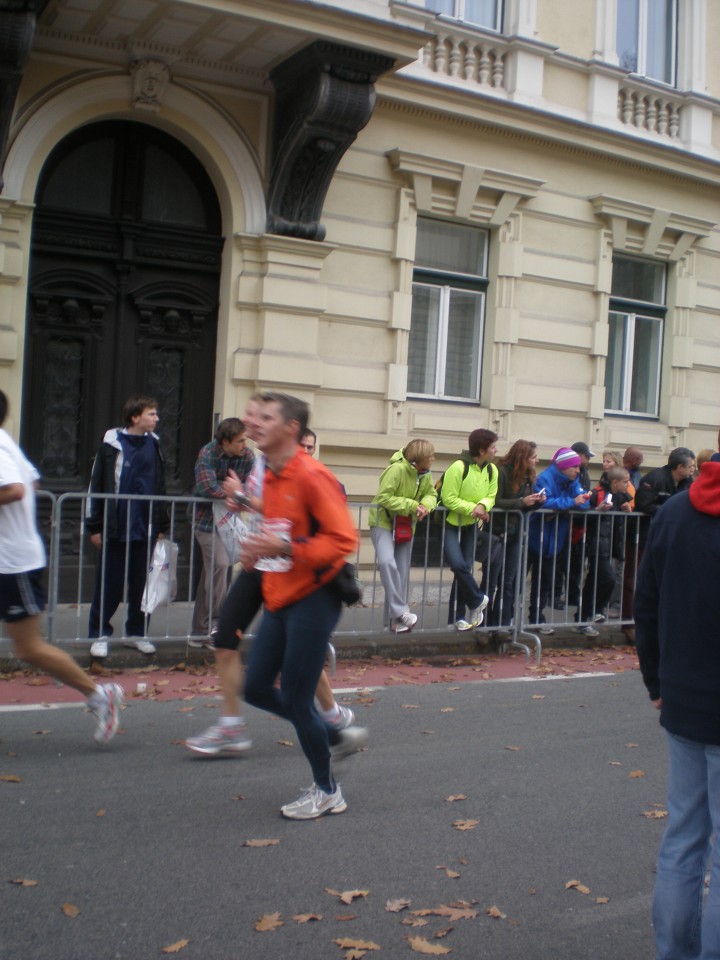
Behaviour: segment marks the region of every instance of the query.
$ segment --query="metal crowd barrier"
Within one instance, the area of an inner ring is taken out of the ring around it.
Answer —
[[[543,638],[557,630],[582,632],[632,626],[632,597],[640,554],[639,537],[641,514],[597,511],[502,511],[494,508],[485,527],[475,533],[474,573],[491,600],[482,626],[475,629],[479,649],[491,642],[501,651],[516,649],[540,661]],[[73,641],[88,644],[88,616],[99,563],[105,563],[107,546],[104,542],[99,550],[91,545],[85,519],[88,494],[68,493],[58,497],[39,491],[39,526],[49,546],[47,632],[49,641]],[[176,599],[145,618],[143,636],[154,642],[192,640],[193,595],[203,563],[193,531],[198,506],[208,504],[207,498],[120,496],[107,494],[91,497],[102,505],[105,520],[119,500],[165,506],[169,520],[168,538],[179,544],[178,585]],[[445,538],[457,535],[457,529],[444,522],[442,507],[416,526],[407,592],[410,606],[419,618],[413,632],[428,635],[453,629],[458,615],[453,573],[445,557]],[[383,590],[368,533],[369,503],[348,505],[356,516],[360,542],[355,559],[364,591],[362,605],[344,609],[335,636],[369,639],[388,633]],[[113,643],[131,640],[124,633],[127,605],[124,600],[114,618]],[[152,554],[152,533],[144,545],[146,570]],[[125,559],[123,594],[125,598],[129,570]],[[219,542],[213,534],[211,556]],[[210,594],[210,619],[214,613]],[[106,589],[101,587],[100,606]]]

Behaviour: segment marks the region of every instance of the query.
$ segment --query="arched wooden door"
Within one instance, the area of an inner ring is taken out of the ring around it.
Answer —
[[[157,397],[161,421],[158,429],[168,465],[168,491],[178,493],[188,488],[197,452],[212,434],[218,292],[222,245],[219,204],[211,183],[199,161],[179,142],[151,126],[133,122],[108,121],[84,126],[61,142],[47,160],[37,191],[32,240],[28,304],[22,444],[43,475],[43,486],[59,493],[87,488],[92,461],[106,428],[120,424],[121,407],[128,396],[139,392]]]

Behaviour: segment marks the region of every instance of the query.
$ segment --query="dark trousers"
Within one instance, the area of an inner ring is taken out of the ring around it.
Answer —
[[[88,635],[91,640],[103,636],[112,637],[113,631],[110,621],[125,596],[125,578],[127,572],[127,598],[128,608],[125,630],[126,636],[143,636],[146,628],[146,616],[140,608],[146,580],[151,552],[147,541],[132,541],[128,543],[112,539],[104,542],[101,547],[94,592],[89,617]]]
[[[581,604],[576,614],[576,621],[591,621],[596,614],[604,610],[609,603],[615,587],[616,579],[611,557],[607,556],[596,556],[591,550],[588,556],[588,571],[581,598]]]
[[[504,551],[501,557],[501,568],[499,572],[498,586],[488,619],[488,624],[492,626],[508,626],[514,617],[516,588],[518,577],[518,567],[520,560],[520,549],[521,543],[519,535],[514,536],[508,535],[504,545]]]
[[[331,771],[328,729],[315,707],[315,692],[327,655],[328,643],[341,613],[341,601],[324,586],[304,598],[276,611],[265,610],[249,655],[245,685],[245,699],[247,703],[285,718],[293,724],[302,749],[311,767],[314,781],[323,791],[332,792],[335,786]],[[279,674],[281,678],[279,689],[274,685]]]

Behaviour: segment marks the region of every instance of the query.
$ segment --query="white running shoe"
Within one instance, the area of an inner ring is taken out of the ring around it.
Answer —
[[[339,715],[331,719],[324,717],[326,723],[331,727],[339,731],[344,730],[354,724],[355,720],[354,712],[349,708],[338,704]]]
[[[185,745],[192,751],[201,755],[214,756],[221,754],[235,755],[250,749],[252,745],[252,741],[247,735],[245,722],[232,727],[224,726],[218,723],[210,727],[202,733],[185,741]]]
[[[473,625],[464,619],[460,619],[455,622],[454,626],[456,630],[462,632],[471,630],[473,627]]]
[[[482,624],[484,617],[484,613],[489,601],[489,597],[485,595],[479,607],[469,611],[468,618],[471,628],[474,628]]]
[[[417,622],[418,616],[408,611],[407,611],[395,620],[392,627],[395,633],[409,632]]]
[[[151,655],[156,653],[156,646],[149,641],[144,639],[139,639],[135,640],[129,640],[124,643],[125,647],[137,649],[140,652],[146,655]]]
[[[337,761],[356,752],[366,745],[368,738],[368,732],[367,728],[356,726],[350,726],[340,731],[338,742],[330,746],[330,752],[333,760]]]
[[[98,687],[98,702],[90,707],[97,720],[97,724],[94,739],[98,744],[106,744],[114,737],[119,725],[121,707],[124,700],[124,691],[117,683],[110,683]]]
[[[95,640],[92,644],[90,650],[90,657],[98,659],[102,659],[108,657],[108,642],[105,640]]]
[[[599,637],[599,631],[589,624],[585,626],[576,626],[573,631],[588,637]]]
[[[314,819],[327,814],[339,814],[348,809],[339,785],[337,785],[333,793],[327,793],[314,784],[297,800],[282,807],[281,812],[286,818],[300,820]]]

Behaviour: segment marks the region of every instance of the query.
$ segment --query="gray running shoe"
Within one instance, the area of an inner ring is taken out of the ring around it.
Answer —
[[[219,724],[213,725],[202,733],[185,741],[185,745],[193,752],[207,756],[213,756],[221,754],[239,754],[250,749],[252,745],[251,739],[247,736],[245,723],[232,727],[226,727]]]
[[[286,818],[300,820],[314,819],[327,814],[339,814],[348,809],[339,785],[337,785],[333,793],[327,793],[313,783],[311,787],[295,801],[282,807],[281,812]]]
[[[367,728],[356,726],[350,726],[340,731],[338,742],[330,747],[331,758],[336,761],[358,751],[367,744],[368,736],[368,732]]]
[[[98,687],[99,698],[97,704],[91,705],[91,710],[95,715],[97,722],[94,739],[97,744],[106,744],[113,738],[119,726],[121,706],[124,700],[124,691],[117,683],[110,683]]]

